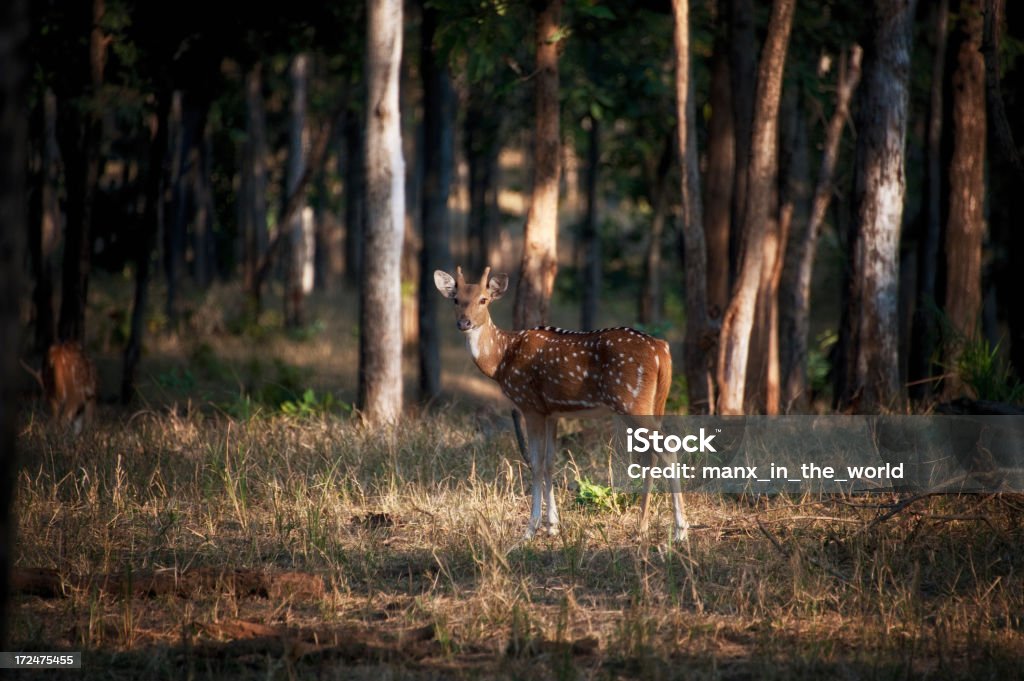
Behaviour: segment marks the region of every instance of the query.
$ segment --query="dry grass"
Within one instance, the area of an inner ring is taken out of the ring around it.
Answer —
[[[373,432],[342,416],[289,417],[265,407],[263,416],[240,420],[225,415],[223,401],[237,398],[247,381],[246,342],[209,335],[221,368],[195,369],[195,386],[157,385],[169,366],[195,366],[188,343],[166,341],[149,361],[148,408],[132,414],[105,407],[94,431],[73,442],[26,411],[17,502],[20,526],[17,566],[54,569],[67,586],[62,596],[19,594],[12,626],[13,650],[85,650],[85,670],[67,673],[75,678],[547,678],[1009,678],[1019,676],[1024,653],[1024,500],[1012,497],[931,497],[882,522],[871,523],[892,507],[893,498],[687,497],[689,519],[701,525],[683,545],[667,545],[671,526],[668,500],[659,498],[655,525],[648,537],[637,537],[637,509],[595,512],[573,505],[574,466],[560,459],[562,534],[524,543],[529,479],[501,413],[492,407],[468,409],[466,400],[388,432]],[[354,342],[330,327],[314,340],[265,339],[255,351],[325,368],[303,377],[313,386],[346,385]],[[235,577],[248,570],[272,582],[280,574],[308,574],[322,580],[323,589],[241,589]],[[601,445],[588,429],[562,441],[576,461]],[[184,586],[166,591],[137,585],[169,573]],[[476,385],[464,358],[452,361],[458,347],[445,351],[464,384]],[[472,405],[487,393],[468,393]]]

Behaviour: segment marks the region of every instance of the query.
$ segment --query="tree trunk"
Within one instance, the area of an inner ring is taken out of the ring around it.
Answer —
[[[591,117],[588,138],[586,180],[586,202],[581,244],[583,257],[582,282],[581,329],[592,330],[597,328],[598,309],[602,282],[601,242],[598,224],[598,180],[599,176],[601,127],[599,119]]]
[[[773,185],[777,172],[776,140],[782,80],[794,9],[795,0],[774,0],[758,72],[750,159],[747,168],[746,206],[743,224],[740,268],[732,300],[724,316],[719,348],[718,378],[719,392],[719,413],[726,415],[743,413],[749,347],[759,286],[761,281],[766,231],[773,218],[770,213],[773,195]]]
[[[639,310],[639,321],[643,324],[656,324],[661,321],[663,301],[661,279],[661,256],[663,249],[663,238],[668,211],[668,194],[670,190],[671,166],[675,156],[674,141],[670,136],[666,141],[656,164],[650,164],[647,180],[653,212],[644,264],[644,279],[641,291]],[[692,130],[687,130],[687,143],[691,145],[691,154],[696,154]],[[689,162],[690,155],[683,157]],[[689,192],[694,184],[690,182]]]
[[[708,360],[707,275],[707,255],[701,206],[697,157],[696,122],[693,81],[690,65],[690,22],[688,0],[673,0],[676,107],[678,152],[681,160],[682,237],[684,250],[687,321],[684,342],[684,370],[687,379],[691,414],[711,411],[713,389],[709,372],[712,368]]]
[[[562,0],[547,0],[536,16],[536,46],[537,72],[534,77],[535,123],[534,176],[532,198],[525,227],[522,263],[515,301],[514,322],[516,328],[532,327],[546,322],[558,264],[557,260],[558,204],[560,172],[559,91],[558,52]]]
[[[945,311],[949,326],[954,335],[944,341],[944,363],[951,374],[944,385],[944,394],[949,399],[964,390],[955,371],[964,343],[978,339],[982,301],[981,259],[985,225],[984,217],[986,118],[985,91],[985,63],[981,52],[983,27],[982,0],[963,0],[959,3],[957,27],[954,36],[955,69],[952,75],[952,119],[953,149],[949,169],[949,208],[945,239],[947,269]]]
[[[361,282],[360,311],[360,338],[359,405],[367,420],[372,423],[395,423],[401,415],[402,397],[401,259],[404,230],[404,191],[405,171],[402,151],[398,89],[402,47],[402,0],[368,0],[367,50],[366,193],[367,215],[364,272]]]
[[[257,62],[246,76],[246,135],[241,172],[240,210],[244,249],[243,260],[244,284],[246,291],[253,291],[258,264],[267,247],[267,217],[266,194],[267,185],[266,144],[266,128],[262,89],[262,68]]]
[[[433,282],[433,271],[440,269],[450,271],[452,265],[450,249],[451,233],[447,206],[453,174],[454,132],[454,96],[447,65],[433,47],[439,18],[437,9],[425,5],[422,10],[421,39],[421,71],[423,82],[424,134],[423,162],[424,168],[421,226],[422,232],[418,309],[419,319],[419,394],[421,402],[428,403],[439,397],[441,390],[440,334],[437,319],[437,296]]]
[[[84,340],[86,311],[93,245],[91,225],[93,202],[100,169],[99,157],[102,128],[98,107],[88,106],[86,101],[96,99],[103,84],[108,39],[102,30],[102,21],[105,14],[105,0],[92,0],[88,57],[82,61],[88,71],[78,92],[57,93],[62,106],[59,112],[58,134],[65,166],[66,202],[66,232],[62,279],[62,294],[58,333],[60,340]]]
[[[733,125],[735,133],[734,173],[732,196],[732,229],[730,233],[730,288],[739,272],[742,240],[746,238],[742,233],[746,210],[748,171],[751,151],[757,78],[757,42],[755,30],[755,13],[753,0],[729,0],[730,71],[730,81],[732,89]]]
[[[287,225],[281,226],[289,231],[287,277],[285,303],[285,325],[291,329],[304,325],[305,298],[312,289],[313,280],[313,220],[304,204]],[[289,150],[286,185],[287,189],[286,196],[295,193],[306,167],[309,142],[307,126],[307,101],[309,56],[301,52],[293,58],[290,69],[292,92],[289,129]]]
[[[493,102],[494,94],[484,83],[470,84],[470,89],[464,123],[464,146],[468,171],[470,207],[467,226],[468,238],[468,272],[482,272],[483,268],[490,265],[490,256],[497,218],[496,203],[497,156],[499,148],[498,138],[500,125]]]
[[[851,229],[852,241],[850,272],[851,283],[838,363],[836,393],[840,406],[868,413],[895,406],[900,399],[898,348],[898,260],[905,188],[905,158],[911,41],[915,0],[874,0],[856,130],[858,134]]]
[[[27,187],[26,174],[28,163],[28,129],[23,113],[29,108],[28,93],[29,78],[28,47],[29,26],[27,4],[24,0],[11,0],[0,5],[0,150],[0,214],[3,218],[0,222],[0,650],[9,650],[7,636],[10,605],[9,572],[14,553],[17,526],[14,502],[17,471],[17,446],[19,395],[18,360],[21,332],[20,308],[24,283],[24,238],[28,230],[25,201]]]
[[[1024,231],[1018,227],[1024,220],[1024,161],[1015,141],[1001,90],[1000,46],[1006,27],[1006,10],[1004,0],[986,0],[983,50],[986,64],[986,95],[991,165],[989,176],[990,191],[994,198],[990,203],[992,240],[1006,254],[995,262],[995,281],[1000,301],[1004,306],[1009,334],[1011,363],[1019,377],[1024,375],[1024,308],[1019,295],[1020,274],[1024,269]]]
[[[55,320],[53,303],[54,287],[54,257],[60,241],[62,229],[62,220],[59,197],[60,175],[60,153],[56,138],[57,110],[56,95],[48,88],[43,97],[42,165],[40,176],[39,212],[38,229],[33,231],[30,247],[35,281],[33,296],[35,311],[35,331],[34,350],[40,355],[44,355],[55,340]]]
[[[854,45],[841,56],[837,79],[836,106],[826,129],[821,162],[812,200],[809,218],[789,239],[790,251],[787,255],[787,264],[779,303],[783,312],[780,322],[780,337],[788,340],[788,349],[781,358],[782,399],[798,411],[805,411],[809,405],[807,368],[811,285],[818,242],[834,191],[834,176],[839,154],[841,137],[848,118],[851,99],[860,79],[862,51],[859,45]]]
[[[797,85],[784,94],[782,105],[783,126],[780,133],[779,170],[778,248],[768,285],[768,348],[765,397],[767,414],[777,414],[794,406],[790,401],[783,402],[783,380],[790,364],[790,351],[793,341],[791,335],[782,333],[782,327],[791,314],[787,300],[782,299],[782,283],[788,269],[792,268],[791,247],[797,247],[791,236],[794,232],[803,233],[807,220],[807,203],[809,195],[808,145],[806,123],[802,103],[802,91]]]
[[[361,113],[353,107],[348,113],[345,128],[345,155],[346,159],[345,178],[345,243],[346,279],[351,286],[358,287],[362,286],[366,211],[364,140],[365,127]]]
[[[149,163],[146,176],[144,213],[141,227],[145,231],[138,243],[138,250],[135,255],[136,263],[134,302],[130,326],[130,336],[124,351],[121,390],[121,402],[126,405],[134,398],[137,367],[140,360],[145,326],[144,320],[148,301],[148,290],[152,253],[162,221],[162,207],[161,196],[165,171],[165,162],[168,145],[168,128],[171,93],[163,93],[158,97],[157,128],[149,150]]]
[[[193,277],[200,290],[206,290],[213,280],[215,259],[214,228],[215,209],[213,199],[212,174],[212,134],[208,118],[201,132],[196,151],[196,163],[193,169],[192,193],[195,209],[192,237],[193,261]]]
[[[917,266],[916,297],[912,329],[911,350],[908,360],[909,396],[919,400],[930,394],[932,386],[931,377],[935,349],[939,334],[939,324],[935,314],[938,308],[936,292],[942,219],[942,133],[944,109],[943,89],[944,85],[949,7],[948,0],[940,0],[932,6],[932,65],[926,146],[926,185],[924,195],[924,228],[918,245]]]
[[[166,213],[169,217],[164,226],[163,244],[164,268],[166,283],[166,294],[165,313],[173,330],[177,327],[179,289],[184,261],[184,254],[190,208],[189,193],[190,180],[198,162],[197,144],[205,125],[206,107],[197,103],[191,94],[178,91],[173,94],[169,123],[173,150],[169,193],[169,205]]]
[[[708,294],[709,317],[720,320],[729,302],[730,267],[730,243],[735,166],[736,140],[734,126],[733,98],[729,58],[730,45],[727,34],[726,0],[719,0],[720,13],[717,22],[711,65],[710,101],[711,115],[708,127],[707,169],[705,179],[705,229],[707,240]]]

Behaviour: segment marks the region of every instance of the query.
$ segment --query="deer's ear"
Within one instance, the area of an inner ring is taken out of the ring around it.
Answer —
[[[434,279],[435,285],[441,294],[447,298],[455,298],[457,289],[456,280],[448,273],[441,270],[435,270],[434,275]]]
[[[509,278],[507,274],[498,274],[491,276],[487,285],[487,289],[492,299],[497,299],[502,297],[508,288]]]

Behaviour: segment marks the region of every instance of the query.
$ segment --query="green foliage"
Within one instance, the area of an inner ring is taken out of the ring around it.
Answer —
[[[673,375],[670,391],[666,403],[666,412],[673,413],[687,412],[689,405],[688,386],[685,374],[681,372]]]
[[[188,368],[178,367],[174,367],[157,375],[156,380],[157,384],[163,389],[184,392],[190,392],[195,388],[196,382],[195,376]]]
[[[352,406],[344,402],[336,400],[331,393],[324,393],[319,399],[313,389],[306,389],[300,398],[295,400],[286,400],[280,404],[280,411],[288,416],[300,419],[319,418],[325,415],[338,412],[351,413]]]
[[[636,329],[648,334],[657,338],[666,338],[668,333],[673,327],[672,322],[668,319],[645,324],[639,323],[633,325]]]
[[[615,491],[610,487],[591,482],[587,477],[576,481],[578,486],[575,503],[586,510],[597,512],[611,511],[622,512],[628,504],[627,495]]]
[[[807,365],[807,378],[809,387],[812,393],[823,393],[830,388],[829,375],[831,371],[831,365],[829,357],[832,348],[838,340],[838,333],[831,328],[818,334],[816,338],[816,344],[808,350]]]
[[[962,347],[958,356],[954,370],[960,381],[971,389],[977,399],[1002,402],[1017,403],[1024,401],[1024,385],[1017,378],[1011,365],[1000,356],[999,343],[992,347],[985,337],[962,342]]]

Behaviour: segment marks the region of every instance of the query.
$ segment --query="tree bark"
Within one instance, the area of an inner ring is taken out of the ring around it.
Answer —
[[[360,302],[360,337],[359,406],[369,423],[394,423],[400,418],[402,407],[401,257],[403,244],[405,199],[404,192],[405,171],[402,151],[398,87],[402,48],[402,0],[368,0],[367,41],[367,68],[366,175],[367,213],[365,253]]]
[[[901,396],[899,381],[897,308],[898,304],[899,248],[905,190],[905,157],[911,42],[915,0],[874,0],[857,123],[858,133],[851,226],[852,242],[850,269],[851,282],[838,362],[836,394],[841,407],[868,413],[897,406]]]
[[[926,143],[926,183],[924,199],[924,227],[918,247],[915,309],[912,324],[911,352],[908,360],[909,396],[921,400],[931,392],[932,384],[930,380],[935,349],[939,335],[939,324],[935,314],[938,309],[936,292],[942,219],[942,135],[944,108],[943,90],[944,86],[949,5],[948,0],[940,0],[932,6],[932,67]]]
[[[675,141],[670,136],[665,142],[663,149],[656,163],[648,164],[647,180],[653,212],[644,263],[644,279],[641,291],[639,310],[639,322],[643,324],[656,324],[661,321],[663,300],[661,278],[663,240],[668,211],[668,195],[670,190],[671,166],[675,156]],[[693,147],[694,139],[692,130],[687,130],[687,143],[691,145],[691,153],[684,157],[687,161],[697,152]],[[687,106],[691,106],[692,98],[688,98]],[[688,186],[688,193],[693,190]]]
[[[676,107],[678,149],[681,161],[682,236],[684,249],[687,321],[684,343],[684,369],[688,386],[690,413],[705,413],[711,411],[713,388],[709,372],[713,370],[708,359],[707,274],[707,255],[701,206],[697,157],[696,120],[693,83],[690,62],[690,21],[688,0],[673,0]]]
[[[158,97],[157,128],[150,147],[145,189],[145,207],[141,226],[144,233],[138,244],[138,250],[135,255],[136,265],[134,301],[130,325],[130,335],[123,354],[121,397],[122,404],[129,404],[135,395],[135,382],[138,364],[140,360],[145,329],[145,315],[148,303],[148,291],[152,253],[162,221],[161,191],[163,186],[166,154],[168,147],[168,126],[171,95],[167,91]]]
[[[93,244],[91,227],[93,202],[100,169],[99,155],[102,132],[98,102],[88,105],[86,101],[98,99],[103,82],[108,40],[101,27],[105,11],[105,0],[93,0],[91,8],[90,37],[82,66],[87,70],[76,92],[58,92],[58,100],[63,103],[59,111],[58,134],[65,166],[66,200],[66,231],[62,278],[62,294],[58,332],[60,340],[84,340],[86,311]]]
[[[438,23],[438,9],[425,5],[422,9],[421,40],[421,73],[423,82],[424,138],[423,158],[424,170],[421,216],[422,241],[418,292],[419,336],[419,398],[426,404],[439,397],[441,390],[440,334],[437,319],[437,296],[433,282],[433,272],[439,268],[449,272],[452,266],[450,249],[451,233],[447,206],[453,174],[454,132],[454,95],[447,66],[433,46]]]
[[[499,149],[500,122],[495,112],[494,95],[485,83],[472,83],[470,89],[464,121],[464,144],[468,175],[470,205],[467,226],[469,272],[482,272],[483,268],[490,265],[490,254],[497,221],[497,156]]]
[[[262,68],[257,62],[246,76],[246,135],[241,172],[240,210],[243,236],[243,272],[245,290],[250,291],[254,289],[256,272],[260,258],[265,253],[267,245],[267,213],[266,200],[267,178],[266,151],[266,128],[262,89]]]
[[[836,105],[826,129],[821,162],[812,199],[809,218],[789,241],[791,251],[786,258],[793,266],[786,269],[780,300],[783,313],[780,323],[780,337],[789,340],[788,349],[781,358],[782,399],[798,411],[804,411],[808,406],[807,368],[811,285],[818,242],[834,191],[834,176],[839,155],[842,133],[848,119],[851,99],[860,79],[862,51],[859,45],[854,45],[841,56],[837,79]]]
[[[583,256],[581,318],[581,330],[596,330],[601,288],[601,242],[598,223],[598,181],[599,175],[601,128],[599,119],[591,117],[588,138],[586,180],[586,201],[581,243]]]
[[[719,392],[719,413],[726,415],[743,413],[750,339],[762,271],[767,223],[773,219],[770,213],[777,167],[776,141],[782,78],[796,0],[775,0],[759,65],[750,158],[747,167],[747,195],[743,226],[739,273],[731,302],[724,316],[719,349],[718,378]]]
[[[37,354],[44,355],[55,339],[55,319],[53,303],[54,289],[54,257],[60,241],[62,229],[62,219],[59,197],[60,175],[60,153],[56,138],[57,110],[56,95],[48,88],[43,95],[42,164],[40,171],[40,185],[37,229],[33,230],[30,247],[35,283],[33,294],[35,317],[34,349]]]
[[[531,204],[526,221],[522,262],[515,301],[514,322],[516,328],[527,328],[547,322],[550,301],[558,266],[557,255],[558,200],[560,173],[560,157],[558,45],[560,41],[560,17],[562,0],[548,0],[536,14],[536,48],[537,72],[534,78],[535,120],[534,177]]]
[[[14,502],[17,467],[17,416],[20,399],[17,376],[21,329],[20,306],[24,284],[24,239],[28,229],[25,207],[26,175],[28,160],[28,128],[23,114],[28,107],[29,64],[28,59],[29,26],[27,4],[24,0],[11,0],[0,5],[0,150],[0,235],[0,650],[7,650],[8,617],[10,608],[9,572],[13,556],[17,524]]]
[[[733,112],[734,142],[734,171],[732,198],[732,228],[730,234],[730,288],[739,271],[747,195],[748,169],[751,151],[757,78],[757,42],[754,23],[755,19],[754,4],[752,0],[729,0],[730,77]]]
[[[363,261],[365,233],[366,228],[364,134],[365,127],[362,116],[358,110],[353,109],[348,112],[344,133],[346,165],[345,174],[345,243],[346,279],[351,286],[360,287],[363,276]]]
[[[290,328],[301,327],[305,321],[305,298],[311,292],[313,283],[313,222],[312,217],[304,202],[288,225],[282,225],[289,233],[285,305],[285,324]],[[287,196],[294,193],[306,168],[309,142],[307,124],[307,103],[309,56],[301,52],[293,58],[290,69],[292,92],[289,129],[289,151],[287,173]]]
[[[734,128],[733,94],[729,60],[730,45],[727,34],[726,0],[719,0],[720,12],[711,61],[710,105],[711,117],[708,126],[708,164],[705,179],[705,202],[704,225],[707,241],[708,293],[709,317],[720,320],[729,302],[730,267],[730,241],[735,173],[736,136]]]
[[[949,167],[949,208],[945,239],[947,269],[945,307],[948,324],[954,335],[944,341],[944,362],[949,374],[942,390],[947,398],[959,394],[964,389],[955,370],[964,344],[978,339],[982,301],[981,259],[985,225],[984,215],[985,185],[984,179],[986,135],[985,66],[981,51],[983,26],[982,0],[963,0],[959,3],[957,28],[954,35],[955,70],[952,74],[952,119],[953,149]]]

